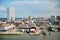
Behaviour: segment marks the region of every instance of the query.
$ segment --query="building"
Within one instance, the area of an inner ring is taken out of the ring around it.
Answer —
[[[51,16],[50,21],[53,25],[55,20],[56,20],[55,16]]]
[[[54,21],[55,20],[55,16],[51,16],[51,21]]]
[[[44,26],[49,24],[49,22],[48,18],[40,17],[38,17],[34,22],[37,26],[40,26],[44,25]]]
[[[56,16],[57,23],[56,24],[60,25],[60,16]],[[55,20],[55,22],[56,22],[56,21]]]
[[[56,19],[55,16],[51,16],[51,20],[50,20],[52,24],[56,25],[60,25],[60,16],[56,16]]]
[[[32,22],[32,17],[30,15],[28,18],[29,23],[30,22]]]
[[[14,22],[15,20],[15,8],[11,7],[10,7],[8,8],[7,9],[7,22]]]
[[[0,25],[0,32],[11,31],[15,30],[12,28],[15,28],[15,26],[16,25],[12,24],[7,23],[9,24],[4,23]]]
[[[56,19],[60,21],[60,16],[56,16]]]

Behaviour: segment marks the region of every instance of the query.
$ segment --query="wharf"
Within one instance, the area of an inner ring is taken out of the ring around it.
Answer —
[[[0,32],[0,35],[22,35],[24,33],[22,32]]]

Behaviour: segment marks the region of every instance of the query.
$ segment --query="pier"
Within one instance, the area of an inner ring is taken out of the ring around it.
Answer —
[[[0,35],[22,35],[24,33],[22,32],[0,32]]]

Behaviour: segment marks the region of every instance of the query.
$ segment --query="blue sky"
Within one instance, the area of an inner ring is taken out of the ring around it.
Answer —
[[[6,19],[7,15],[7,8],[10,7],[14,7],[16,9],[15,12],[15,16],[18,18],[31,16],[34,17],[50,17],[52,15],[56,15],[54,16],[59,15],[60,15],[60,0],[0,0],[0,19],[1,17],[4,18],[5,17]]]

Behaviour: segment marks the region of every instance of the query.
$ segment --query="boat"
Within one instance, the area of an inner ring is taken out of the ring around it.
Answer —
[[[31,36],[40,36],[40,34],[42,30],[37,29],[37,31],[36,29],[34,33],[33,31],[28,34]]]

